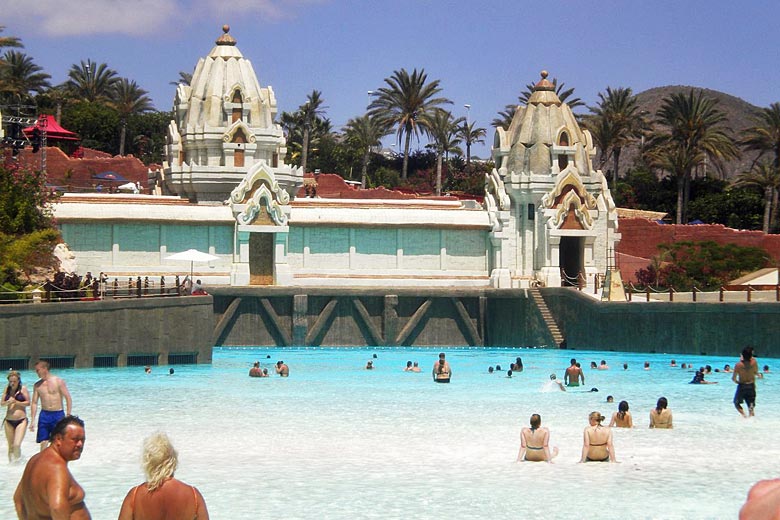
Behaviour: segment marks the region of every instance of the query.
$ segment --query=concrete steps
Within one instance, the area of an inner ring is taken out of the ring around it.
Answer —
[[[540,288],[530,288],[529,291],[534,302],[540,312],[545,323],[555,343],[559,348],[565,339],[545,301],[539,289]]]

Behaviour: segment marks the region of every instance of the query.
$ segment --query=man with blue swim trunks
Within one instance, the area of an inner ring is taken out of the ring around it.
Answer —
[[[41,403],[41,412],[38,421],[38,429],[36,442],[40,443],[42,452],[49,444],[50,434],[56,423],[66,415],[71,415],[72,400],[65,381],[60,378],[50,374],[48,362],[40,360],[33,366],[40,379],[34,385],[34,391],[31,400],[31,412],[30,431],[35,431],[36,425],[36,415],[39,398]],[[63,411],[63,399],[66,403]]]

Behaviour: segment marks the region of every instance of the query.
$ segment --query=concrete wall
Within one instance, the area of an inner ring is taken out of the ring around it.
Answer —
[[[158,364],[169,364],[169,355],[193,354],[197,363],[211,363],[211,346],[210,339],[213,328],[212,297],[159,297],[152,298],[14,305],[0,305],[0,359],[27,359],[31,364],[39,358],[73,357],[73,367],[93,367],[97,356],[108,358],[115,357],[117,366],[125,366],[130,355],[155,355]]]
[[[780,344],[776,341],[780,334],[780,303],[770,302],[721,303],[685,302],[601,302],[571,289],[550,288],[541,290],[546,302],[565,336],[567,348],[583,350],[609,350],[633,352],[696,354],[737,356],[745,346],[754,346],[759,357],[780,357]]]

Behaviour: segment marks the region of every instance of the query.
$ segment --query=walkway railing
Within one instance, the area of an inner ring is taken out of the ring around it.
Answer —
[[[88,301],[108,299],[180,296],[188,294],[188,280],[181,281],[178,275],[172,280],[166,281],[165,276],[155,277],[142,276],[123,278],[105,279],[101,282],[96,279],[90,284],[82,284],[76,287],[58,287],[51,282],[17,291],[6,291],[0,290],[0,304],[39,303],[73,301]]]

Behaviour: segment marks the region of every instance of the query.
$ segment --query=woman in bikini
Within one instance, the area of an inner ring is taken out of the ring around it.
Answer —
[[[650,413],[650,428],[665,429],[672,429],[673,427],[672,411],[668,409],[668,401],[664,396],[658,399],[656,408],[652,409]]]
[[[548,429],[541,427],[541,418],[539,414],[533,414],[530,419],[530,428],[524,427],[521,431],[521,444],[519,453],[517,459],[518,462],[527,461],[545,461],[551,463],[553,458],[558,455],[558,447],[554,448],[551,455],[549,448],[549,438],[550,434]]]
[[[8,444],[8,454],[9,462],[13,462],[21,458],[21,445],[26,432],[28,421],[26,413],[26,407],[30,405],[30,399],[28,391],[26,387],[22,385],[20,373],[16,371],[10,371],[7,376],[8,385],[1,398],[0,405],[7,407],[4,423],[4,429]]]
[[[174,478],[174,474],[178,461],[176,451],[164,433],[157,433],[146,439],[144,443],[143,466],[148,481],[131,489],[125,498],[119,514],[119,520],[208,520],[209,516],[204,499],[197,489]]]
[[[617,412],[613,413],[609,427],[615,426],[625,428],[633,428],[633,423],[632,418],[627,401],[620,401]]]
[[[610,428],[602,426],[602,422],[606,418],[598,412],[593,411],[589,416],[589,426],[585,428],[582,453],[580,462],[617,462],[616,459],[612,439],[612,432]]]

